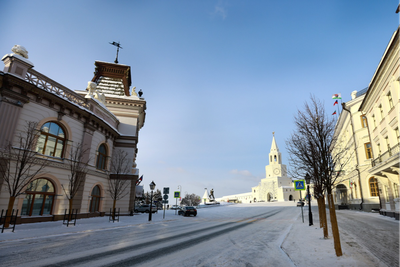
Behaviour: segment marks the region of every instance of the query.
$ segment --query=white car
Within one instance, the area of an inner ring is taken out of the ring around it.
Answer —
[[[149,213],[150,209],[150,205],[148,204],[145,204],[141,205],[137,207],[135,207],[135,211],[136,213],[138,212],[142,212],[142,213],[144,212]],[[151,209],[153,214],[154,213],[157,212],[157,208],[156,205],[152,205]]]
[[[181,206],[175,205],[171,205],[173,206],[169,209],[173,210],[177,210],[181,209]]]

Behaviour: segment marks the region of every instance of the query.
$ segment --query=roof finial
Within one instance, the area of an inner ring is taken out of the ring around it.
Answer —
[[[273,131],[273,137],[274,135],[275,131],[274,133]]]
[[[115,42],[110,43],[112,42],[109,43],[117,47],[117,51],[116,58],[114,62],[115,63],[117,64],[118,62],[118,58],[119,48],[123,49],[121,48],[123,47],[121,47],[119,42],[117,42],[119,43]]]

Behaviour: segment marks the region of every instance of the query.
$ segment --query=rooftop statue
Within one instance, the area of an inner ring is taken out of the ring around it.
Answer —
[[[14,45],[14,46],[11,50],[12,52],[25,58],[28,59],[28,52],[25,48],[25,47],[18,45]]]

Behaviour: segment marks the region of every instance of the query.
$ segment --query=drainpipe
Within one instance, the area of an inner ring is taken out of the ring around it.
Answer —
[[[349,112],[353,135],[353,139],[355,150],[356,160],[357,162],[356,169],[358,173],[358,176],[360,188],[361,201],[360,206],[360,210],[364,209],[363,208],[363,193],[362,188],[361,177],[359,167],[359,159],[357,151],[357,146],[355,134],[353,122],[353,118],[351,113],[349,109],[347,109],[345,103],[342,103],[342,107],[345,111]]]

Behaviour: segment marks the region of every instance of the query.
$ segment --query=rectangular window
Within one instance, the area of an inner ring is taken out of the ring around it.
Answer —
[[[398,184],[394,183],[393,185],[394,189],[394,196],[395,198],[399,198],[399,189]]]
[[[393,108],[393,102],[391,94],[390,90],[387,96],[389,104],[390,110]]]
[[[390,202],[389,195],[389,190],[388,186],[385,186],[385,194],[386,202]]]
[[[375,115],[372,115],[373,123],[374,128],[376,128],[376,120]]]
[[[371,143],[369,142],[370,143],[365,143],[365,147],[366,157],[367,159],[371,159],[372,157],[372,152]]]
[[[384,118],[383,109],[382,105],[379,105],[379,107],[381,119],[382,121]]]
[[[400,137],[399,128],[396,128],[395,131],[398,142],[400,142]]]
[[[362,128],[366,128],[368,126],[367,121],[367,119],[365,115],[361,115],[361,122]]]

